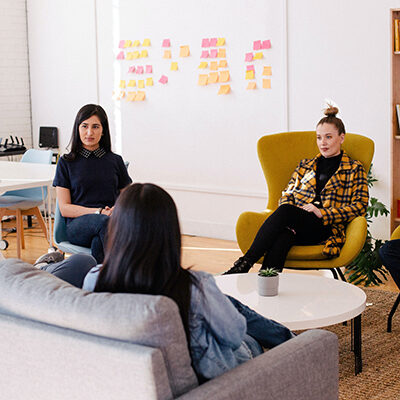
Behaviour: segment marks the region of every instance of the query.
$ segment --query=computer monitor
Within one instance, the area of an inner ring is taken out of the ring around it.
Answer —
[[[39,147],[44,148],[42,147],[49,148],[58,148],[58,131],[57,127],[40,127],[39,136]]]

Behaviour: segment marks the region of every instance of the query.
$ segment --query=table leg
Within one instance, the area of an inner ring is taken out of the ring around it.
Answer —
[[[352,340],[354,352],[355,360],[355,375],[363,371],[362,370],[362,337],[361,318],[361,314],[360,314],[352,320]]]
[[[51,221],[52,210],[51,205],[52,207],[52,195],[51,191],[52,187],[50,183],[47,187],[47,189],[48,197],[47,195],[48,204],[47,208],[48,212],[48,224],[49,228],[48,233],[49,231],[49,236],[48,240],[50,248],[54,247],[53,246],[53,241],[52,243],[53,238],[52,231],[52,219]]]

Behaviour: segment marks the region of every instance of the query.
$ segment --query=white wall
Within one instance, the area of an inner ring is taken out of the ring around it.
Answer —
[[[321,117],[324,98],[331,98],[338,103],[348,132],[362,133],[373,139],[376,145],[374,164],[375,175],[379,180],[371,193],[390,206],[390,188],[390,48],[389,7],[396,7],[396,1],[339,0],[333,3],[326,0],[287,0],[288,50],[288,110],[290,130],[312,130]],[[110,52],[113,45],[114,26],[103,22],[112,16],[118,0],[85,0],[68,3],[60,0],[28,0],[28,18],[32,92],[32,114],[34,133],[41,124],[59,126],[62,148],[67,143],[76,111],[83,104],[97,101],[103,104],[111,120],[114,131],[118,130],[118,112],[110,98],[113,83],[107,81],[112,63],[105,44],[108,40]],[[241,210],[262,210],[267,202],[261,168],[257,167],[250,174],[259,174],[258,185],[251,193],[238,185],[227,192],[215,187],[205,185],[181,186],[175,178],[167,187],[177,202],[184,232],[213,237],[235,239],[234,227]],[[389,221],[381,218],[371,229],[375,235],[384,238],[389,237]],[[134,165],[130,170],[133,177],[143,180],[146,176],[135,176],[135,159],[130,157],[130,150],[120,144],[117,148]],[[218,174],[231,178],[231,170],[229,164],[219,166]],[[226,139],[225,153],[234,153],[228,132],[220,132]],[[96,70],[96,39],[102,43],[98,53],[99,66]],[[154,159],[153,169],[165,168]],[[190,172],[183,170],[185,183],[190,178]],[[213,159],[204,159],[204,163],[213,164]],[[256,142],[251,156],[256,157]],[[203,176],[201,180],[207,182],[207,176]],[[176,148],[181,148],[178,140]]]
[[[31,113],[30,100],[29,77],[28,51],[27,36],[26,13],[26,0],[1,0],[0,7],[0,121],[0,136],[3,140],[11,134],[14,136],[23,137],[24,141],[27,146],[31,146]]]

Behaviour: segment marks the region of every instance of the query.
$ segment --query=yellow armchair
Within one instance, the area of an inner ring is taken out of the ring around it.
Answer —
[[[257,145],[258,156],[266,179],[268,190],[268,200],[267,209],[261,212],[245,212],[240,215],[236,225],[236,233],[238,245],[243,253],[248,250],[257,232],[263,223],[278,206],[279,199],[297,165],[301,159],[314,157],[319,152],[316,142],[316,131],[306,131],[304,132],[288,132],[269,135],[260,138]],[[301,246],[293,246],[289,252],[285,264],[285,268],[312,269],[327,269],[338,268],[349,264],[360,252],[364,244],[367,233],[367,223],[365,217],[357,217],[346,226],[346,241],[339,256],[329,259],[322,253],[323,245]],[[347,133],[342,147],[351,158],[360,161],[368,173],[374,153],[374,142],[369,138],[356,134]],[[257,263],[263,263],[261,258]]]

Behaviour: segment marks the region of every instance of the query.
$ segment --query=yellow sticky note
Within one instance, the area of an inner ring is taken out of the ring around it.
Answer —
[[[127,99],[125,100],[129,101],[133,101],[135,100],[136,92],[128,92]]]
[[[143,44],[142,42],[142,46],[146,46],[146,47],[150,46],[150,39],[144,39]]]
[[[227,82],[231,79],[230,78],[229,70],[225,70],[220,72],[219,82]]]
[[[143,91],[138,91],[135,98],[135,101],[141,101],[145,100],[145,92]]]
[[[225,38],[218,38],[216,46],[223,46],[225,43]]]
[[[163,58],[168,59],[172,58],[171,57],[171,50],[165,50],[164,53]]]
[[[140,45],[140,41],[139,40],[135,40],[132,45],[134,47],[139,47]]]
[[[146,50],[142,50],[140,54],[140,57],[143,58],[144,58],[148,57],[148,51]]]
[[[136,59],[140,57],[140,55],[139,51],[134,51],[132,54],[132,58],[135,59]]]
[[[132,41],[130,40],[125,40],[124,44],[124,48],[131,47],[132,45]]]
[[[127,52],[126,56],[126,60],[132,60],[133,58],[133,52]]]
[[[218,58],[226,58],[226,50],[225,48],[222,48],[218,49]]]
[[[136,85],[136,80],[129,80],[129,82],[127,86],[130,87],[135,87]]]
[[[146,79],[146,86],[153,86],[153,79],[154,78],[150,77]]]
[[[267,76],[273,75],[272,74],[272,70],[271,66],[264,66],[262,75]]]
[[[262,59],[263,57],[263,53],[261,52],[256,52],[254,55],[253,59]]]
[[[217,69],[218,71],[218,62],[216,61],[211,61],[210,64],[210,70],[216,71]]]
[[[126,87],[126,83],[125,80],[121,80],[120,83],[119,87],[121,88],[125,88]]]
[[[203,86],[207,85],[208,81],[208,75],[206,74],[201,74],[200,76],[199,74],[198,85]]]
[[[212,72],[209,74],[209,78],[208,81],[210,84],[215,83],[217,83],[219,78],[219,76],[218,72]]]
[[[230,85],[221,85],[219,90],[218,94],[228,94],[230,91]]]
[[[271,87],[271,80],[269,79],[263,79],[263,88],[266,89],[270,89]]]
[[[245,78],[246,80],[250,79],[254,79],[255,78],[254,71],[255,70],[249,70],[245,72],[247,73],[246,74]]]
[[[208,63],[206,62],[200,62],[200,64],[198,68],[200,69],[204,69],[208,67]]]
[[[144,80],[138,80],[138,88],[144,89],[143,88],[145,87]]]
[[[183,45],[185,46],[180,46],[180,57],[188,57],[190,54],[189,46],[187,45]]]
[[[176,62],[172,62],[171,65],[170,69],[172,70],[170,71],[177,71],[178,69],[178,63]]]
[[[256,88],[256,82],[254,81],[252,81],[248,83],[247,90],[257,89]]]
[[[226,68],[227,66],[227,60],[220,60],[219,63],[219,67],[222,68]]]
[[[119,100],[125,97],[125,91],[120,91],[117,96],[116,99],[117,100]]]

